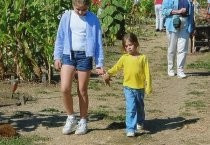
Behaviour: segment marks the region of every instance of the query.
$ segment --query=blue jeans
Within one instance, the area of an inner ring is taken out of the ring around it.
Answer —
[[[124,87],[124,93],[126,101],[126,132],[135,132],[137,125],[137,123],[142,124],[140,123],[144,123],[145,118],[144,101],[144,89],[133,89],[128,87]]]

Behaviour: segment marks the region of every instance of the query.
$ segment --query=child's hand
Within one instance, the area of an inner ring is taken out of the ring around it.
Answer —
[[[105,85],[106,85],[110,86],[110,82],[111,80],[109,74],[105,73],[107,74],[103,74],[102,77],[104,81]]]

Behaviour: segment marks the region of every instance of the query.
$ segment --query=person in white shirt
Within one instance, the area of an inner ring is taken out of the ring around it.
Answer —
[[[61,76],[61,90],[63,97],[63,102],[67,115],[66,123],[62,131],[63,134],[69,134],[75,131],[75,134],[81,135],[82,134],[86,134],[88,130],[87,124],[88,106],[89,102],[88,95],[88,85],[91,72],[93,68],[93,61],[95,61],[96,68],[97,74],[103,74],[104,56],[103,49],[102,36],[102,32],[99,19],[96,15],[88,10],[90,4],[90,0],[72,0],[73,10],[67,10],[62,16],[59,24],[55,43],[54,54],[54,65],[57,70],[61,70],[60,74]],[[77,94],[79,99],[80,119],[78,124],[75,116],[73,106],[72,87],[74,78],[77,73]]]

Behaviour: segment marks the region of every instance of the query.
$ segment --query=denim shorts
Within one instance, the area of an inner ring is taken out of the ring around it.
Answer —
[[[71,51],[71,58],[70,60],[70,55],[63,54],[62,60],[62,64],[69,65],[70,65],[74,66],[77,70],[82,71],[92,70],[93,68],[93,58],[91,57],[86,57],[85,51]]]

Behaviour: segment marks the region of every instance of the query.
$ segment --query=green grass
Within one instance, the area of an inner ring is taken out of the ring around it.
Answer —
[[[7,138],[0,138],[0,144],[3,145],[42,145],[46,144],[46,142],[50,139],[46,137],[42,137],[35,135],[33,136],[26,136],[28,137],[24,136],[19,137]]]
[[[118,97],[119,95],[115,93],[106,93],[102,96],[113,97]]]
[[[187,68],[196,69],[206,69],[210,70],[210,61],[204,61],[200,60],[198,61],[194,61],[196,62],[187,65]]]
[[[110,116],[106,117],[110,120],[117,121],[125,121],[125,115],[118,115],[116,116]]]
[[[105,118],[108,117],[109,113],[109,112],[103,109],[99,108],[99,109],[91,111],[90,110],[90,114],[94,114],[94,116]]]
[[[125,115],[123,114],[124,115],[118,114],[111,114],[111,111],[104,110],[109,108],[107,107],[101,107],[96,110],[90,111],[90,114],[92,114],[96,117],[110,120],[117,121],[125,121]]]
[[[89,84],[88,89],[97,90],[95,91],[101,90],[101,87],[102,83],[98,80],[90,80]]]
[[[196,100],[198,101],[189,101],[185,102],[185,103],[186,108],[194,108],[198,110],[205,108],[206,106],[205,102],[201,100]]]
[[[59,113],[60,111],[54,108],[46,108],[42,110],[39,112],[44,112],[54,114],[55,113]]]
[[[156,113],[154,114],[158,113],[162,113],[162,111],[160,110],[155,109],[151,110],[146,111],[150,113]]]
[[[99,97],[98,97],[95,99],[102,101],[107,101],[107,98]]]
[[[204,92],[200,92],[195,90],[195,91],[190,92],[186,95],[192,95],[199,96],[204,95]]]
[[[180,115],[180,116],[187,117],[193,116],[193,114],[187,111],[186,112],[182,112]]]

